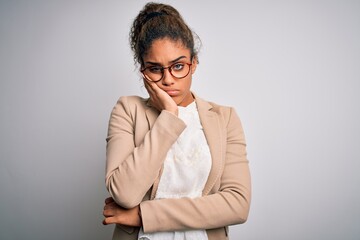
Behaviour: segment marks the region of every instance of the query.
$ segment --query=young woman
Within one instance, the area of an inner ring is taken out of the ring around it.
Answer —
[[[221,106],[204,100],[195,95],[191,90],[192,77],[198,64],[198,56],[195,47],[193,34],[176,9],[168,5],[148,2],[134,21],[130,35],[131,46],[134,53],[134,58],[140,66],[144,84],[149,94],[148,100],[135,96],[120,98],[111,113],[107,141],[106,185],[111,197],[105,200],[104,215],[104,224],[116,224],[113,239],[129,240],[136,239],[158,240],[163,239],[192,239],[197,240],[212,239],[217,240],[228,239],[228,225],[245,223],[249,212],[251,189],[246,147],[243,130],[239,119],[233,108]]]

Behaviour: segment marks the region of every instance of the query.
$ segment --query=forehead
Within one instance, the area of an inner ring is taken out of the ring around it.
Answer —
[[[167,63],[182,56],[185,56],[184,60],[185,59],[190,59],[190,50],[184,46],[184,44],[179,40],[180,41],[176,41],[166,38],[162,38],[164,39],[158,39],[154,41],[144,57],[144,62],[151,61],[149,62]]]

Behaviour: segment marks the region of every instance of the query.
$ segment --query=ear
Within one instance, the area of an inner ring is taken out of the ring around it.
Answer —
[[[191,68],[191,72],[193,75],[197,67],[198,61],[197,56],[196,56],[194,57],[193,58]]]

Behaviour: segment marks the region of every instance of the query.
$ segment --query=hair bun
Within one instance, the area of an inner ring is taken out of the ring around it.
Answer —
[[[160,16],[168,15],[167,13],[163,12],[151,12],[145,17],[144,22],[144,23],[148,21],[153,18]]]

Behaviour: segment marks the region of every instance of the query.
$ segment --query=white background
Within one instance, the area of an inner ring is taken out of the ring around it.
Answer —
[[[253,200],[247,224],[231,227],[231,239],[261,240],[360,239],[360,127],[360,1],[343,0],[253,1],[165,1],[174,5],[203,41],[200,57],[200,64],[194,76],[193,90],[201,97],[218,103],[235,107],[242,120],[246,135],[253,182]],[[128,42],[128,34],[131,22],[146,1],[94,0],[90,1],[0,0],[0,239],[111,239],[112,226],[101,226],[103,201],[107,195],[104,184],[105,143],[109,113],[120,95],[147,95],[133,62]]]

